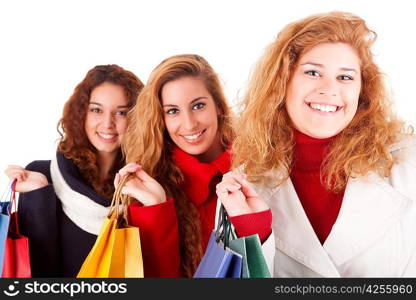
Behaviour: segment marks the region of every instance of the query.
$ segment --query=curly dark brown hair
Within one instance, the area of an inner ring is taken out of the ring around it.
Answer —
[[[76,87],[73,94],[65,104],[63,111],[63,115],[57,126],[58,131],[61,137],[58,147],[58,151],[64,154],[65,157],[74,161],[83,177],[94,189],[99,194],[107,198],[111,199],[114,192],[113,181],[115,174],[124,164],[124,159],[120,148],[114,164],[105,180],[100,180],[98,163],[98,154],[96,149],[90,142],[84,129],[87,111],[90,99],[90,95],[94,88],[106,82],[121,86],[124,90],[129,107],[133,107],[136,102],[138,96],[144,85],[136,75],[131,72],[126,70],[115,64],[109,65],[99,65],[89,70],[86,76]]]

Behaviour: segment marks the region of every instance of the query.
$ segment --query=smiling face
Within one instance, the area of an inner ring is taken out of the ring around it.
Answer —
[[[85,123],[85,130],[88,138],[91,143],[97,150],[101,154],[115,154],[120,147],[122,137],[126,131],[127,125],[127,120],[126,115],[129,109],[128,103],[124,91],[122,87],[108,82],[104,82],[93,89],[91,93]]]
[[[350,45],[343,43],[323,43],[314,47],[301,56],[297,63],[288,86],[286,97],[286,109],[295,128],[306,135],[317,138],[328,138],[336,135],[344,129],[352,120],[357,110],[359,96],[361,88],[360,60],[356,52]]]
[[[163,86],[161,94],[164,113],[165,126],[170,137],[175,144],[184,151],[195,156],[202,162],[209,162],[215,159],[223,151],[218,132],[218,108],[202,80],[195,77],[184,77],[168,82]]]

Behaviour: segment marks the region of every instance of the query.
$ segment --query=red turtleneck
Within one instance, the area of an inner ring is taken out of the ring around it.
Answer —
[[[328,146],[333,138],[319,139],[310,137],[295,130],[294,165],[290,176],[298,196],[305,212],[319,240],[323,244],[328,236],[338,216],[345,189],[338,193],[328,192],[320,181],[320,174],[321,166],[327,152]]]
[[[216,185],[221,181],[222,175],[229,172],[231,165],[230,153],[226,150],[213,161],[209,163],[204,163],[200,162],[193,156],[185,152],[176,146],[173,150],[173,159],[184,175],[185,179],[182,187],[188,199],[193,202],[197,209],[200,217],[203,241],[203,250],[207,246],[211,232],[214,228],[217,197],[215,190]],[[272,219],[271,210],[267,210],[261,212],[232,217],[229,218],[234,226],[238,236],[246,236],[258,233],[262,242],[268,237],[271,232],[271,227]]]

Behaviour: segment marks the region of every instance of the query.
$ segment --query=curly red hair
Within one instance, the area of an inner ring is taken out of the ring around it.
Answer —
[[[124,69],[117,65],[114,64],[110,65],[99,65],[88,71],[85,78],[77,85],[72,95],[66,103],[63,110],[63,115],[57,126],[58,131],[61,137],[58,147],[58,151],[64,154],[65,157],[74,161],[83,177],[94,189],[99,194],[109,199],[115,191],[112,182],[116,172],[124,165],[124,159],[120,148],[113,167],[105,180],[101,181],[97,162],[98,156],[96,149],[90,142],[86,134],[84,127],[91,92],[96,87],[105,82],[107,82],[121,86],[124,90],[129,107],[133,107],[136,102],[138,96],[144,85],[136,75],[131,72]]]
[[[339,191],[345,188],[349,177],[363,176],[373,169],[385,177],[389,175],[392,167],[395,162],[388,148],[401,139],[413,134],[413,128],[408,126],[396,116],[392,107],[393,102],[385,87],[383,75],[374,61],[371,48],[376,39],[376,33],[368,28],[364,20],[352,14],[343,12],[331,12],[311,16],[287,25],[267,49],[254,70],[242,106],[243,110],[237,128],[238,134],[233,145],[233,167],[243,166],[244,171],[252,182],[265,183],[272,186],[278,186],[290,177],[294,145],[293,126],[286,110],[285,101],[287,90],[293,71],[302,55],[317,45],[323,43],[345,43],[351,46],[357,51],[361,64],[361,74],[362,82],[357,111],[352,121],[331,143],[330,150],[324,162],[321,174],[327,190]]]

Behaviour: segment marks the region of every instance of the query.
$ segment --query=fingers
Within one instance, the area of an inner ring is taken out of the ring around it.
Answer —
[[[113,183],[115,188],[117,188],[120,181],[120,177],[119,173],[116,173]]]
[[[135,163],[129,163],[121,169],[120,170],[118,173],[120,174],[120,177],[124,177],[126,175],[130,173],[134,173],[141,168],[141,166]]]
[[[247,198],[254,197],[258,197],[258,195],[254,188],[252,186],[247,180],[247,176],[244,174],[235,174],[225,177],[227,178],[231,178],[241,185],[241,189],[243,193]]]
[[[235,180],[231,179],[229,180],[225,180],[217,185],[216,188],[217,194],[220,195],[227,195],[230,193],[232,193],[241,189],[241,185],[236,182]]]
[[[28,173],[25,169],[19,166],[11,165],[9,165],[7,169],[4,171],[5,173],[9,178],[11,180],[17,179],[18,183],[27,179]]]
[[[138,168],[136,172],[136,176],[143,181],[147,182],[148,181],[154,181],[155,179],[148,174],[140,167],[141,168]]]
[[[127,175],[132,173],[136,173],[137,171],[141,169],[141,166],[135,163],[129,163],[121,169],[120,169],[118,173],[116,173],[113,183],[115,188],[118,186],[122,178]]]

